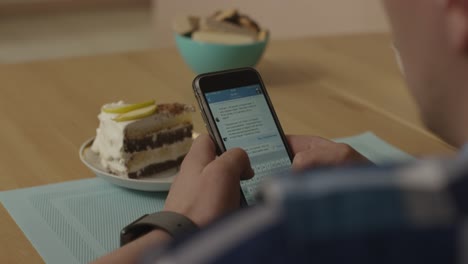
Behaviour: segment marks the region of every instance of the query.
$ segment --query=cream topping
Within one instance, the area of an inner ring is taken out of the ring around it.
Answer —
[[[107,169],[118,172],[125,173],[125,159],[123,149],[123,145],[126,127],[130,124],[136,122],[136,120],[121,122],[117,122],[113,120],[118,114],[107,113],[102,111],[98,116],[100,123],[96,131],[96,137],[91,148],[92,151],[99,154],[102,166]],[[127,105],[121,101],[116,103],[108,104],[102,107],[114,107]]]
[[[92,145],[91,150],[99,155],[101,164],[105,169],[119,175],[127,175],[129,171],[127,165],[132,165],[132,171],[140,169],[141,165],[133,165],[129,164],[129,160],[134,156],[139,157],[145,157],[147,152],[153,154],[149,154],[153,159],[152,163],[149,158],[141,158],[140,164],[157,163],[167,160],[171,160],[163,157],[166,152],[168,156],[180,155],[178,157],[184,155],[186,152],[182,154],[182,149],[187,149],[188,144],[191,144],[191,138],[189,138],[190,142],[185,139],[180,147],[175,147],[177,143],[169,145],[165,148],[177,148],[172,152],[167,150],[158,152],[157,149],[132,154],[124,152],[124,139],[131,135],[135,136],[140,135],[140,136],[152,131],[170,128],[173,126],[177,127],[181,122],[191,122],[191,115],[187,113],[182,113],[176,116],[171,116],[166,113],[155,114],[146,118],[122,122],[117,122],[112,119],[119,115],[117,114],[102,112],[97,116],[100,122],[96,132],[96,136]],[[128,105],[122,101],[105,105],[102,107],[116,107]],[[163,155],[160,157],[155,157],[158,155]]]
[[[182,141],[176,142],[170,145],[165,145],[161,147],[145,151],[134,153],[128,163],[128,172],[135,172],[140,170],[152,164],[162,163],[167,161],[176,160],[180,157],[185,155],[189,150],[192,144],[193,140],[192,138],[186,138]]]

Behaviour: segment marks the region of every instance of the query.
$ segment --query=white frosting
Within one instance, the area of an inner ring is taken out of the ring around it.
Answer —
[[[129,172],[133,172],[153,163],[158,163],[170,160],[174,160],[183,155],[186,154],[191,145],[192,139],[188,137],[186,140],[173,144],[150,150],[130,154],[125,152],[123,144],[125,136],[134,135],[131,137],[137,137],[145,134],[153,127],[163,127],[166,123],[175,121],[168,116],[162,115],[153,115],[149,117],[141,119],[122,122],[117,122],[113,120],[118,114],[112,114],[101,111],[98,117],[100,124],[96,131],[96,136],[92,145],[91,150],[99,155],[101,164],[105,169],[112,172],[117,175],[127,177]],[[128,105],[121,101],[105,105],[102,107],[115,107]]]
[[[100,123],[96,131],[96,137],[91,147],[91,150],[100,156],[101,165],[106,169],[120,174],[126,174],[127,172],[125,166],[126,160],[127,158],[123,150],[123,146],[125,131],[127,125],[136,121],[117,122],[113,120],[118,114],[112,114],[101,111],[101,112],[98,116]],[[114,107],[126,105],[123,101],[106,105],[102,107]]]
[[[192,144],[193,138],[186,138],[182,141],[176,142],[172,144],[163,146],[159,148],[139,152],[132,154],[132,158],[128,165],[128,172],[130,173],[135,172],[142,169],[147,166],[157,163],[162,163],[167,161],[176,160],[180,157],[185,155],[189,150]]]

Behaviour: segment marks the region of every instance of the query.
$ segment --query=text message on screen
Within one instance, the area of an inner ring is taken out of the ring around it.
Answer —
[[[217,127],[226,148],[227,149],[238,147],[243,148],[247,153],[250,159],[252,167],[256,173],[254,179],[240,183],[249,204],[253,204],[255,200],[254,194],[256,193],[258,184],[264,177],[281,173],[290,168],[291,164],[287,151],[284,145],[274,119],[271,113],[266,100],[259,85],[253,85],[238,88],[212,92],[205,94],[206,98]]]

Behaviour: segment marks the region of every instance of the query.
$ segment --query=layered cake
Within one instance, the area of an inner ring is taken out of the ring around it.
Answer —
[[[98,116],[100,123],[97,129],[96,137],[91,147],[92,151],[99,155],[101,166],[109,172],[118,176],[136,179],[155,174],[179,166],[192,144],[192,113],[195,109],[191,106],[177,103],[169,104],[157,104],[153,101],[134,104],[127,104],[121,101],[103,106]]]

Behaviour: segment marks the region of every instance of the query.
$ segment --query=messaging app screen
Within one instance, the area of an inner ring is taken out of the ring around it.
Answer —
[[[284,172],[291,167],[291,162],[278,130],[275,124],[274,118],[271,114],[266,100],[259,85],[253,85],[226,90],[206,93],[205,96],[214,119],[225,146],[228,149],[239,147],[244,149],[248,155],[255,173],[255,177],[251,180],[242,182],[241,186],[245,195],[249,205],[254,204],[258,184],[266,177]]]

